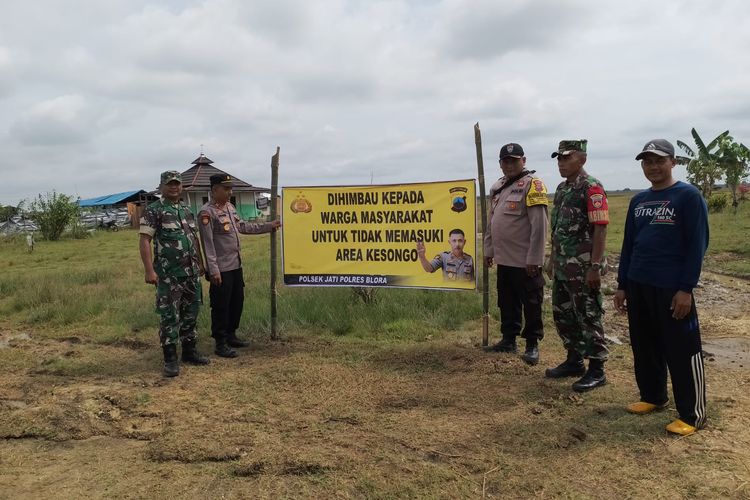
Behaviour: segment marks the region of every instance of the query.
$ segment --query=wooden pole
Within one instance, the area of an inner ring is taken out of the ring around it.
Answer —
[[[487,230],[487,220],[486,197],[481,138],[481,133],[478,121],[474,126],[474,130],[478,172],[480,196],[481,224],[483,237]],[[487,346],[489,341],[489,269],[482,261],[482,286],[483,306],[482,329],[482,346]],[[484,262],[484,255],[482,259]]]
[[[276,277],[277,267],[277,255],[276,228],[271,231],[270,238],[270,249],[271,271],[270,275],[271,309],[271,339],[276,341],[278,337],[277,326],[277,281]],[[270,212],[271,220],[274,221],[278,218],[277,210],[278,188],[278,175],[280,148],[277,147],[276,152],[271,159],[271,207]]]

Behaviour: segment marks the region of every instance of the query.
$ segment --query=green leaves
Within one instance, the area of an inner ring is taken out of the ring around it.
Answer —
[[[51,193],[41,194],[29,204],[29,218],[38,224],[41,232],[45,239],[52,241],[58,240],[68,225],[75,220],[78,215],[78,206],[71,196],[54,192]]]
[[[710,198],[713,187],[722,177],[726,178],[727,185],[732,189],[734,204],[736,207],[736,187],[742,180],[748,176],[748,164],[750,160],[750,150],[742,144],[736,143],[728,130],[721,133],[706,145],[696,129],[692,128],[691,133],[696,146],[696,151],[682,141],[677,141],[677,145],[689,156],[685,157],[680,156],[676,157],[678,164],[687,165],[688,180],[699,188],[706,199]]]

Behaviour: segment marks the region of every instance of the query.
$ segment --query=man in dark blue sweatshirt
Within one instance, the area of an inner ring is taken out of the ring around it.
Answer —
[[[707,206],[700,192],[693,186],[674,179],[671,172],[676,163],[674,146],[664,139],[656,139],[648,142],[636,157],[652,187],[633,196],[628,209],[618,275],[618,289],[614,298],[615,308],[620,312],[627,311],[636,378],[641,400],[626,407],[630,413],[646,414],[665,407],[668,402],[667,385],[667,369],[671,377],[675,404],[680,418],[666,426],[668,432],[687,436],[704,426],[706,421],[705,379],[699,326],[692,292],[698,281],[709,237]]]

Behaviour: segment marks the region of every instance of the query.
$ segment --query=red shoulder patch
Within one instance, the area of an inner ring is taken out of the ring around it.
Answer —
[[[608,208],[608,204],[605,192],[601,185],[594,185],[589,188],[587,192],[587,209],[589,221],[594,224],[608,224],[609,220]]]

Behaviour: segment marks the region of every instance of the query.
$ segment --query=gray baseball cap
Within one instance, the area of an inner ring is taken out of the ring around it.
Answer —
[[[673,145],[668,141],[664,139],[653,139],[644,145],[643,150],[634,158],[637,160],[641,160],[646,154],[650,153],[665,157],[666,156],[675,157],[675,150]]]

